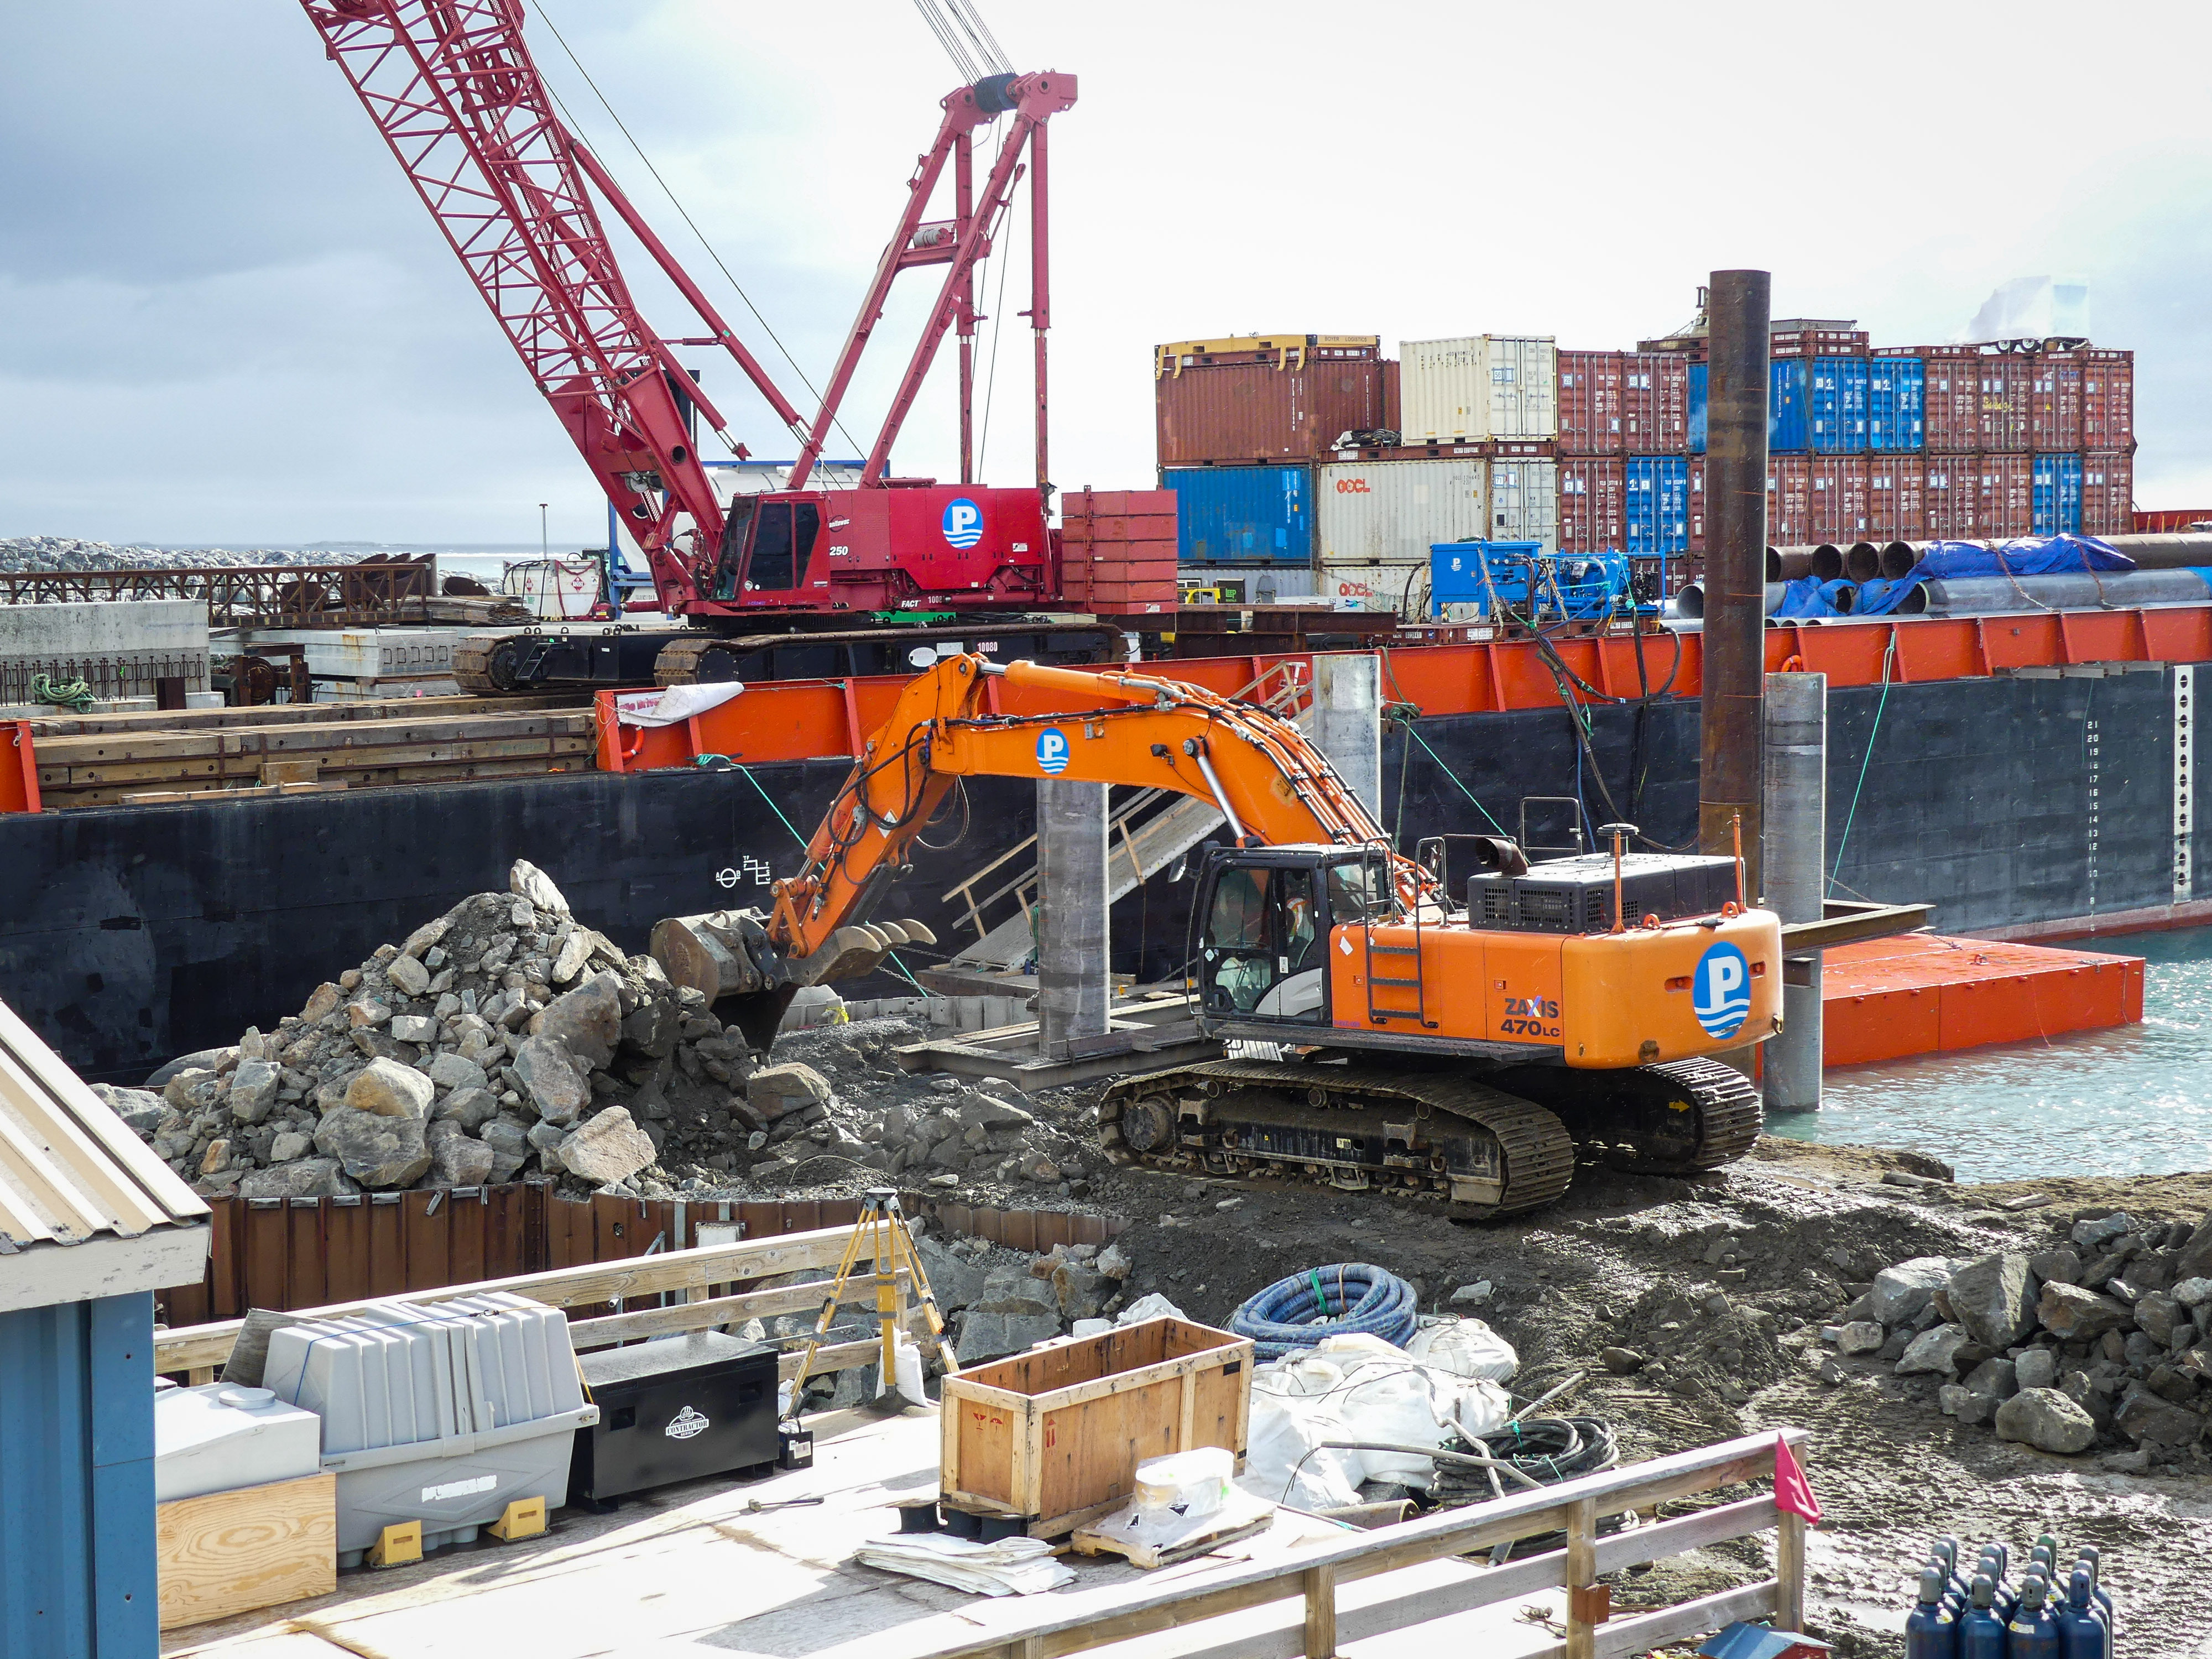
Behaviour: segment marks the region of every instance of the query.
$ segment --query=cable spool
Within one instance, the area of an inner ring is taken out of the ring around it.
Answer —
[[[1402,1348],[1415,1333],[1419,1303],[1411,1284],[1382,1269],[1364,1263],[1344,1263],[1314,1268],[1282,1279],[1254,1295],[1238,1307],[1230,1321],[1232,1334],[1254,1340],[1260,1361],[1277,1359],[1340,1334],[1370,1334]]]

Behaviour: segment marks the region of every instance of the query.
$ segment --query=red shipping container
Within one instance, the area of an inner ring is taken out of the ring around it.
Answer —
[[[1868,456],[1816,454],[1809,457],[1811,539],[1816,543],[1832,543],[1845,547],[1867,538],[1870,532],[1869,495],[1870,467]]]
[[[1399,360],[1387,359],[1382,362],[1382,428],[1395,431],[1401,429],[1401,365]]]
[[[1776,329],[1770,333],[1770,356],[1779,358],[1826,356],[1859,356],[1868,354],[1869,336],[1866,331],[1829,328],[1810,329]]]
[[[1952,347],[1904,348],[1894,355],[1918,355],[1926,363],[1923,416],[1926,450],[1947,453],[1972,453],[1979,448],[1979,417],[1978,353],[1970,348]]]
[[[2029,422],[2031,447],[2035,453],[2070,452],[2081,448],[2083,368],[2076,350],[2039,352],[2032,361]]]
[[[1979,450],[1987,454],[2020,454],[2028,451],[2033,359],[2024,355],[2009,353],[1981,353],[1978,363]]]
[[[2130,351],[2086,349],[2078,353],[2083,368],[2081,448],[2102,453],[2133,452],[2133,354]]]
[[[1625,461],[1616,457],[1562,457],[1558,465],[1559,516],[1559,550],[1563,553],[1591,553],[1620,549],[1625,545]]]
[[[1563,455],[1614,455],[1622,453],[1622,387],[1624,353],[1599,351],[1559,351],[1557,357],[1559,452]]]
[[[1973,533],[1973,507],[1980,457],[1971,455],[1930,454],[1925,457],[1923,494],[1926,536],[1930,540],[1965,539]],[[1908,464],[1921,458],[1900,455],[1899,461]]]
[[[1636,353],[1624,357],[1622,384],[1622,445],[1628,454],[1680,454],[1687,445],[1687,357],[1679,353]]]
[[[1800,546],[1812,541],[1811,458],[1800,454],[1770,454],[1768,467],[1767,541],[1773,546]]]
[[[1929,538],[1926,504],[1927,459],[1920,453],[1872,454],[1869,457],[1869,538],[1878,541],[1920,541]]]
[[[1202,366],[1165,374],[1156,380],[1157,457],[1162,467],[1220,462],[1277,462],[1328,459],[1336,438],[1346,431],[1378,429],[1384,424],[1383,372],[1380,360],[1310,362],[1301,368],[1260,363]]]
[[[1086,488],[1063,495],[1061,502],[1064,519],[1073,519],[1103,515],[1174,515],[1177,509],[1177,493],[1169,489],[1125,490],[1097,490]]]
[[[1970,535],[1972,539],[1989,541],[2029,535],[2033,532],[2032,462],[2025,456],[1986,453],[1976,458]]]
[[[2124,450],[2087,453],[2083,456],[2082,529],[2085,533],[2101,536],[2130,532],[2134,524],[2132,490],[2132,455]]]
[[[1691,554],[1702,556],[1705,549],[1705,457],[1693,455],[1688,458],[1687,523],[1687,550]],[[1769,541],[1772,539],[1770,526]]]

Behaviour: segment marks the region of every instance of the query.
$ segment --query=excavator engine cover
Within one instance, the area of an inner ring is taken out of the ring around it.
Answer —
[[[1471,877],[1467,888],[1469,925],[1476,927],[1521,932],[1585,933],[1606,931],[1614,924],[1615,864],[1610,852],[1536,863],[1519,875],[1488,872]],[[1734,858],[1632,853],[1620,860],[1620,881],[1626,924],[1633,926],[1650,915],[1665,921],[1712,915],[1737,898],[1737,866]]]

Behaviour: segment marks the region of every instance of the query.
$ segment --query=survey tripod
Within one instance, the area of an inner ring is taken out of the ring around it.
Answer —
[[[957,1356],[945,1334],[945,1322],[915,1249],[914,1239],[896,1190],[878,1188],[864,1193],[861,1210],[825,1297],[792,1386],[789,1417],[796,1419],[803,1389],[823,1338],[830,1333],[865,1243],[869,1246],[875,1276],[876,1305],[880,1333],[879,1377],[884,1390],[896,1390],[896,1336],[902,1312],[897,1276],[902,1266],[909,1273],[933,1337],[939,1345],[946,1370],[957,1369]]]

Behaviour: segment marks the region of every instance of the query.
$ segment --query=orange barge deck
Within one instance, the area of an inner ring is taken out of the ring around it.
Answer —
[[[2142,1018],[2145,979],[2144,959],[2100,952],[1916,933],[1830,948],[1823,954],[1823,1061],[1830,1067],[2053,1036],[2139,1022]]]

